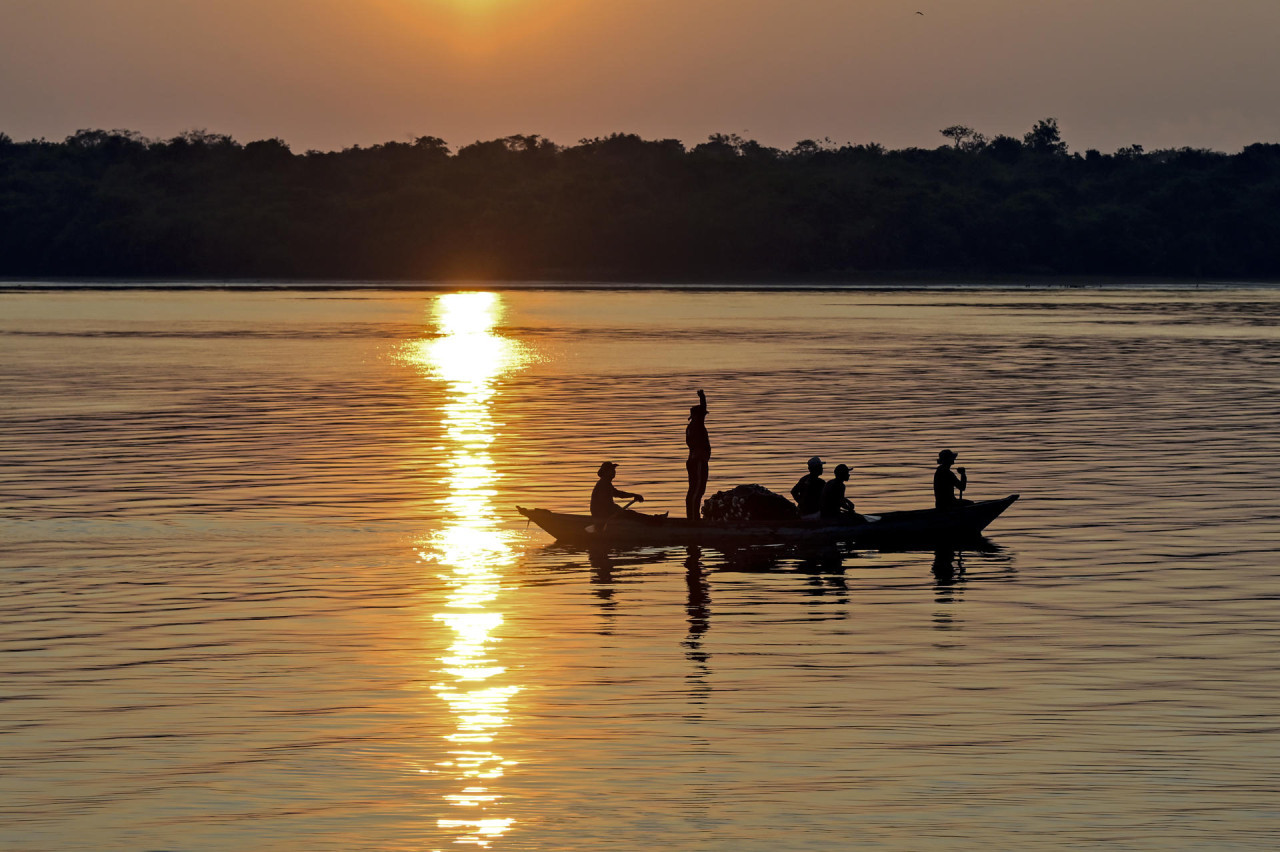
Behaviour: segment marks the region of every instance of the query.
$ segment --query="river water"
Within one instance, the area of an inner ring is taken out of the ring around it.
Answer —
[[[1272,289],[971,290],[702,291],[11,291],[0,295],[0,847],[9,850],[400,850],[1269,849],[1280,843],[1279,607],[1280,293]],[[863,511],[927,506],[936,451],[956,449],[975,499],[1023,495],[968,552],[646,550],[593,555],[556,547],[515,513],[516,504],[583,511],[600,460],[617,461],[621,488],[645,493],[650,511],[683,509],[684,418],[699,386],[708,392],[712,491],[751,482],[785,493],[813,454],[854,467],[849,493]]]

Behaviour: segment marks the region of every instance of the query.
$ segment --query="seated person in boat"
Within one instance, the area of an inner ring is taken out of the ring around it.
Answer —
[[[808,460],[809,473],[800,479],[790,491],[791,496],[798,506],[798,513],[801,518],[817,517],[821,511],[823,490],[827,482],[820,477],[823,471],[823,462],[819,457],[815,456]]]
[[[834,468],[834,478],[826,483],[822,492],[820,516],[825,520],[839,520],[843,522],[857,523],[865,521],[862,515],[856,512],[854,505],[845,495],[845,484],[851,475],[848,465],[840,464]]]
[[[595,523],[600,524],[611,519],[622,518],[651,522],[660,520],[662,516],[651,516],[616,505],[613,501],[614,497],[627,498],[637,502],[644,502],[643,496],[637,493],[627,492],[617,488],[612,484],[618,467],[615,463],[607,461],[602,463],[598,471],[598,480],[593,489],[590,505],[590,511]]]
[[[958,467],[954,473],[951,469],[952,465],[957,457],[957,453],[945,448],[938,454],[938,463],[933,480],[933,488],[936,508],[941,509],[967,505],[971,505],[972,501],[962,499],[954,494],[957,488],[962,496],[967,484],[967,475],[964,467]]]

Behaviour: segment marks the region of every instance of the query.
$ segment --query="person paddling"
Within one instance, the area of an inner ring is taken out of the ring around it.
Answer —
[[[862,516],[857,513],[852,501],[845,496],[845,483],[850,477],[850,468],[844,464],[839,464],[834,468],[833,479],[827,482],[823,489],[821,501],[821,517],[825,520],[837,519],[858,521],[862,520]]]
[[[627,492],[615,487],[613,481],[618,466],[610,460],[602,463],[598,471],[599,478],[592,491],[590,509],[593,521],[598,528],[602,528],[607,521],[619,518],[627,518],[647,522],[661,521],[665,516],[652,516],[621,507],[614,503],[613,498],[617,497],[630,499],[634,502],[644,502],[643,496],[637,493]]]
[[[791,489],[790,494],[797,504],[799,517],[804,518],[817,517],[821,511],[823,490],[827,482],[822,479],[823,465],[821,458],[814,456],[808,460],[808,473],[799,480]]]
[[[691,406],[685,438],[689,452],[686,464],[689,484],[686,496],[686,517],[691,520],[699,520],[701,503],[707,487],[711,450],[709,438],[705,423],[708,409],[704,390],[698,389],[699,405]]]
[[[938,455],[938,465],[933,476],[933,488],[936,508],[941,509],[965,505],[971,505],[972,501],[961,499],[967,485],[967,475],[964,467],[957,467],[956,472],[952,472],[951,468],[958,454],[948,449],[942,449]],[[962,496],[958,498],[955,493],[957,488]]]

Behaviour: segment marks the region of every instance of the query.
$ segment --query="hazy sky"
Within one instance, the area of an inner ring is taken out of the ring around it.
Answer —
[[[1055,115],[1072,150],[1193,146],[1232,151],[1252,142],[1280,142],[1280,0],[536,0],[0,0],[0,129],[15,139],[61,138],[80,128],[125,128],[164,138],[195,127],[231,134],[241,141],[280,136],[298,152],[437,135],[454,147],[516,133],[538,133],[562,143],[618,131],[697,142],[714,132],[738,133],[783,148],[805,138],[905,147],[944,144],[939,128],[961,122],[986,133],[1023,134],[1037,119]]]

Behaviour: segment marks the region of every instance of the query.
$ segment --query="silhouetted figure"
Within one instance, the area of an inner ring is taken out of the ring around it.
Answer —
[[[845,495],[845,484],[851,475],[848,465],[840,464],[834,468],[834,478],[826,483],[822,493],[820,514],[823,519],[837,519],[850,521],[861,520],[861,516],[856,511],[852,502]]]
[[[800,479],[793,487],[790,492],[798,507],[798,513],[802,518],[818,516],[821,510],[823,490],[827,482],[822,479],[823,463],[819,457],[815,456],[808,460],[809,473]]]
[[[972,501],[962,499],[955,494],[955,489],[959,490],[961,497],[967,485],[967,475],[964,467],[955,468],[959,476],[952,472],[951,467],[957,457],[956,453],[948,449],[943,449],[938,456],[938,466],[933,477],[933,487],[935,499],[935,507],[940,509],[966,505],[971,505]]]
[[[592,491],[590,509],[593,520],[598,529],[602,529],[609,520],[622,517],[649,522],[661,520],[663,516],[652,516],[621,507],[613,502],[614,497],[628,498],[637,502],[644,502],[643,496],[637,493],[626,492],[615,487],[613,483],[617,467],[615,463],[607,461],[602,463],[598,471],[599,479]]]
[[[686,464],[689,483],[686,499],[686,518],[695,520],[700,517],[700,508],[708,480],[711,449],[705,422],[708,409],[704,391],[700,389],[696,392],[700,401],[698,405],[691,406],[685,439],[689,452]]]

